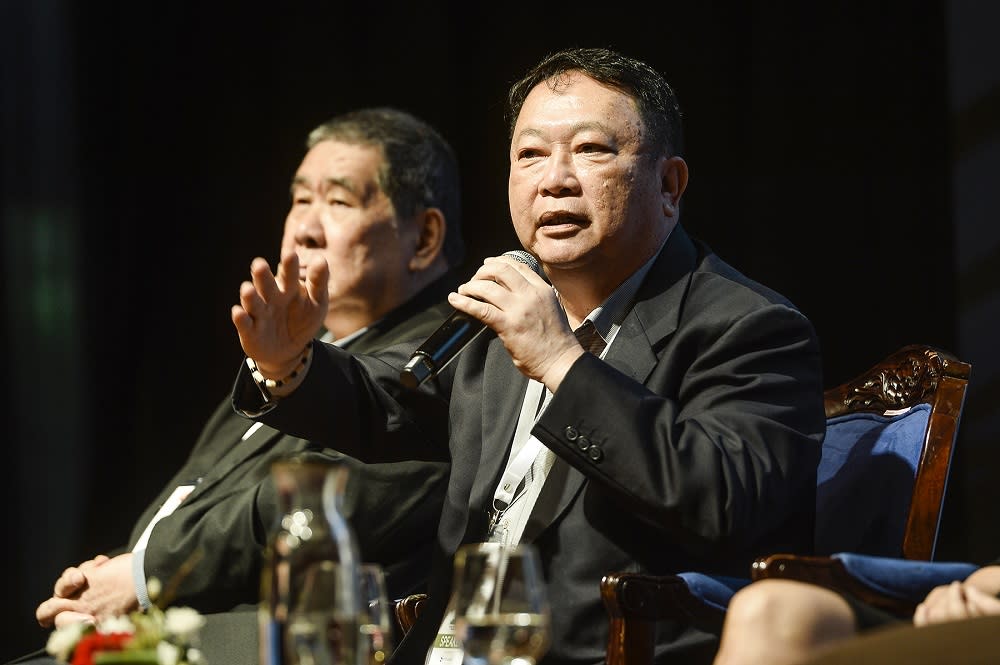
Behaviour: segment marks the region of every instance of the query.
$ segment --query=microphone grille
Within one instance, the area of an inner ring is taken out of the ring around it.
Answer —
[[[511,258],[530,267],[535,273],[544,278],[546,277],[539,262],[533,255],[526,251],[522,250],[511,250],[504,253],[503,255]]]

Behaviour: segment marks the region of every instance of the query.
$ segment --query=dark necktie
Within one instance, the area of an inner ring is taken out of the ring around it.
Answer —
[[[597,330],[593,322],[588,319],[573,332],[584,349],[599,357],[606,345],[605,340]]]

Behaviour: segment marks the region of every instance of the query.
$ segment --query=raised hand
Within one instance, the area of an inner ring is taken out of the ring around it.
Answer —
[[[299,280],[300,266],[295,251],[284,251],[275,275],[266,260],[259,257],[251,262],[251,280],[242,283],[239,292],[240,304],[233,306],[231,313],[244,352],[256,362],[259,369],[268,379],[285,377],[298,363],[304,348],[320,329],[327,311],[329,269],[325,259],[317,255],[305,268],[305,280]]]

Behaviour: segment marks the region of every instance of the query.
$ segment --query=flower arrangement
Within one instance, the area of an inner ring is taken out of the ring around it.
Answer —
[[[206,619],[195,610],[187,607],[172,607],[164,610],[154,603],[147,611],[134,611],[126,616],[118,616],[100,620],[96,624],[80,623],[64,626],[53,631],[46,644],[46,651],[58,661],[72,665],[207,665],[203,655],[197,647],[198,634]],[[155,579],[150,579],[148,585],[149,596],[154,602],[160,592],[160,583]]]

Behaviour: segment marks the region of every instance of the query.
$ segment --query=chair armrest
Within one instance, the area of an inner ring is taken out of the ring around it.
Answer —
[[[977,565],[961,562],[933,562],[848,553],[838,553],[828,557],[776,554],[756,560],[751,568],[753,581],[770,578],[790,579],[818,585],[840,593],[849,594],[866,603],[902,618],[911,618],[916,607],[932,588],[958,580],[962,580],[977,569]]]
[[[609,641],[607,653],[607,665],[623,665],[652,662],[656,621],[671,620],[684,625],[692,624],[718,634],[725,617],[725,606],[735,590],[731,584],[737,587],[750,582],[693,573],[659,576],[629,573],[611,573],[601,579],[601,593],[609,618]]]
[[[421,607],[427,599],[426,594],[411,594],[409,596],[393,601],[395,615],[400,636],[405,635],[415,623],[419,614]]]

